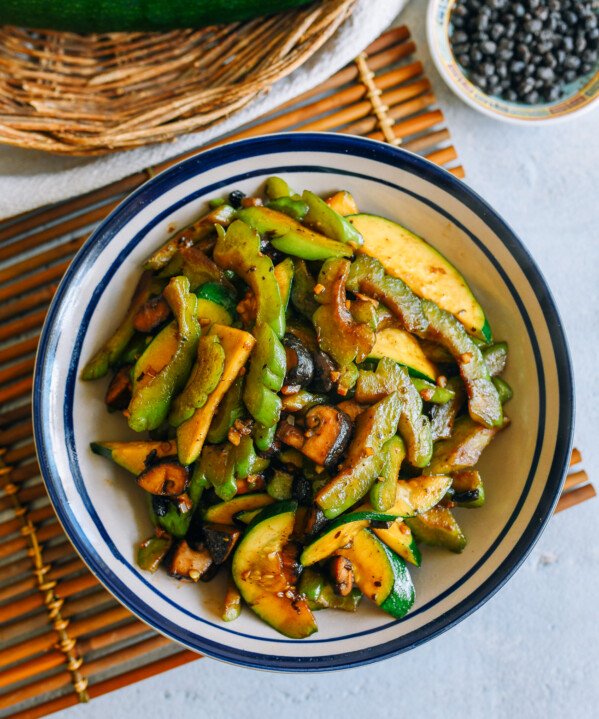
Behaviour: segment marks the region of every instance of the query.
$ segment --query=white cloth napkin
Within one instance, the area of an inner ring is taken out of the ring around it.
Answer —
[[[320,83],[350,61],[389,26],[408,0],[359,0],[352,15],[318,53],[291,75],[275,84],[269,92],[258,98],[245,108],[208,130],[179,138],[173,142],[113,154],[99,158],[82,158],[55,156],[40,152],[0,146],[0,218],[6,218],[31,209],[85,193],[191,149],[200,147],[210,140],[254,119]]]

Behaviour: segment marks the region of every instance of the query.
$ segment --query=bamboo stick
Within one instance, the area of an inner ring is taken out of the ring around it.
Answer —
[[[14,619],[44,606],[44,598],[42,592],[38,592],[30,596],[19,601],[0,607],[0,623],[8,622]],[[62,581],[56,589],[57,595],[64,599],[73,595],[91,588],[99,583],[95,576],[89,572],[87,572],[73,579]]]
[[[301,126],[301,131],[323,131],[338,128],[369,115],[373,108],[370,101],[359,102],[323,117],[307,122]],[[381,95],[381,101],[388,106],[400,103],[421,94],[430,88],[430,82],[426,79],[422,79],[390,91]]]
[[[10,381],[31,373],[32,373],[36,359],[33,356],[12,364],[0,370],[0,385],[4,384]],[[0,447],[3,444],[0,439]]]
[[[22,276],[29,273],[33,270],[51,263],[66,256],[74,254],[83,244],[87,236],[83,236],[69,240],[61,245],[54,246],[49,249],[12,264],[0,270],[0,283],[13,282]]]
[[[24,458],[28,458],[35,455],[35,447],[32,441],[6,453],[3,459],[6,465],[12,465],[16,464]]]
[[[578,485],[587,483],[589,480],[587,473],[583,470],[571,473],[566,477],[564,485],[564,491],[568,490]]]
[[[0,261],[9,259],[26,251],[37,248],[68,233],[74,232],[100,221],[119,204],[120,200],[110,202],[104,205],[90,210],[84,214],[71,217],[59,224],[48,227],[15,241],[0,248]]]
[[[54,294],[57,287],[56,283],[48,286],[41,287],[38,291],[4,304],[0,308],[0,322],[18,315],[41,305],[47,306]]]
[[[401,25],[388,30],[372,42],[365,50],[366,54],[373,55],[385,49],[391,45],[396,43],[400,43],[410,38],[410,33],[409,28],[405,25]]]
[[[30,418],[24,420],[26,421],[21,421],[17,424],[15,424],[8,429],[4,430],[0,430],[0,447],[7,447],[16,442],[32,435],[32,422]]]
[[[33,382],[33,376],[29,376],[19,380],[10,385],[0,388],[0,403],[8,402],[21,396],[30,394]]]
[[[563,511],[593,498],[596,496],[596,490],[592,484],[587,484],[564,493],[560,498],[555,509],[555,513]]]
[[[28,517],[32,523],[42,522],[54,516],[54,511],[50,504],[39,509],[33,510],[28,513]],[[1,524],[0,525],[0,539],[20,531],[23,525],[20,518],[17,517],[16,519],[12,519]]]
[[[390,107],[387,113],[391,118],[396,119],[406,117],[428,107],[435,102],[435,96],[431,93],[425,93],[410,100],[406,101],[394,106]],[[362,135],[369,133],[377,128],[377,117],[370,115],[360,120],[346,126],[339,131],[345,134]]]
[[[400,139],[425,130],[443,121],[443,113],[439,110],[433,110],[395,124],[394,127],[396,134]]]
[[[24,465],[14,468],[8,473],[0,478],[0,489],[3,488],[8,481],[15,483],[23,482],[26,480],[39,475],[39,467],[37,461],[34,461]]]
[[[451,135],[447,129],[442,129],[429,133],[428,133],[402,143],[402,148],[415,152],[421,151],[433,146],[449,140]]]
[[[112,678],[99,682],[88,687],[88,694],[92,698],[114,691],[124,686],[128,686],[142,680],[199,659],[201,656],[189,650],[183,650],[170,656],[147,664],[142,667],[129,671]],[[78,698],[72,691],[68,694],[28,709],[12,714],[10,719],[38,719],[78,703]]]
[[[0,428],[7,427],[18,421],[31,416],[31,403],[25,403],[0,414]]]
[[[29,679],[36,679],[38,675],[56,668],[64,664],[64,655],[58,651],[48,652],[34,659],[10,668],[0,673],[0,689],[8,688],[13,684]],[[9,694],[4,694],[0,696],[0,709],[3,709],[14,704],[12,697],[16,694],[12,692]],[[48,678],[44,678],[43,683],[44,687],[43,692],[51,691],[47,685]],[[67,684],[71,682],[69,672],[65,672],[64,676]],[[36,688],[38,693],[40,689],[39,684]]]
[[[25,333],[31,330],[42,326],[47,312],[47,306],[42,309],[24,316],[18,317],[14,320],[0,325],[0,342]]]
[[[170,640],[162,635],[156,635],[152,637],[115,651],[109,653],[98,659],[85,663],[85,673],[88,678],[92,678],[96,675],[107,670],[147,655],[170,644]],[[21,680],[29,679],[33,680],[26,685],[0,697],[0,710],[16,705],[39,694],[39,687],[34,675],[30,675],[24,671]],[[44,693],[52,692],[71,683],[70,675],[65,672],[49,677],[43,677]],[[47,668],[54,668],[65,660],[61,654],[55,661],[60,661]],[[46,655],[45,659],[49,665],[48,658],[52,655]]]
[[[75,617],[85,613],[95,614],[118,605],[116,601],[106,591],[99,588],[98,591],[93,591],[81,597],[74,597],[64,604],[61,613],[63,619]],[[5,644],[19,640],[24,636],[41,631],[48,630],[49,625],[47,612],[40,611],[0,628],[0,643]]]
[[[449,172],[455,176],[460,179],[463,179],[465,176],[465,171],[463,167],[464,166],[459,165],[452,168],[447,168],[448,172]]]
[[[28,678],[35,680],[36,676],[49,670],[64,665],[65,658],[63,653],[56,648],[39,656],[9,667],[0,673],[0,689],[7,687],[14,683]],[[152,631],[146,626],[137,620],[121,627],[118,642],[122,642],[128,639],[136,637],[145,632]],[[94,651],[118,644],[113,639],[114,631],[108,631],[95,636]],[[81,657],[91,651],[85,640],[80,640],[77,645]],[[66,676],[70,679],[69,672],[65,672]]]
[[[88,193],[51,206],[34,214],[26,213],[22,218],[4,229],[0,229],[0,243],[9,240],[36,227],[75,213],[80,210],[88,210],[90,205],[99,203],[118,195],[124,195],[134,189],[148,179],[148,175],[144,170]],[[91,224],[95,220],[88,220],[85,224]]]
[[[39,341],[39,335],[34,336],[13,344],[0,350],[0,364],[3,364],[12,360],[18,358],[28,355],[36,351]]]
[[[0,584],[4,584],[18,577],[31,571],[32,561],[30,556],[18,557],[17,558],[0,566]],[[65,533],[61,535],[62,542],[44,548],[43,553],[44,561],[50,563],[56,560],[65,559],[69,556],[75,556],[73,547],[67,541]]]
[[[444,165],[457,159],[457,152],[453,146],[450,146],[433,151],[425,156],[426,159],[439,165]]]
[[[0,587],[0,603],[25,593],[32,590],[38,591],[36,579],[32,575],[20,581],[5,587]],[[46,575],[47,581],[53,581],[61,579],[86,568],[86,566],[80,559],[76,558],[63,564],[51,567],[50,571]]]
[[[30,290],[34,290],[47,283],[62,278],[68,267],[71,263],[71,257],[64,262],[60,262],[39,272],[34,273],[21,278],[18,285],[15,282],[0,288],[0,302],[5,302],[16,294],[23,295]]]
[[[0,667],[4,667],[22,660],[30,658],[52,649],[56,641],[56,633],[51,630],[42,635],[27,639],[21,643],[0,649]],[[131,616],[127,609],[119,605],[99,614],[72,622],[68,628],[68,633],[71,638],[77,639],[83,635],[103,629],[127,619]]]
[[[0,559],[4,558],[29,547],[28,537],[19,537],[12,540],[0,544]],[[61,535],[63,532],[61,525],[57,522],[42,526],[37,532],[38,540],[42,543]]]
[[[23,488],[17,494],[17,498],[20,504],[26,506],[27,504],[43,497],[48,497],[43,482],[37,483],[37,484]],[[5,511],[9,509],[13,509],[13,504],[10,497],[2,497],[0,500],[0,512]]]
[[[13,297],[16,293],[22,295],[32,289],[36,289],[42,285],[62,277],[71,262],[70,257],[68,260],[54,265],[39,272],[28,275],[20,279],[18,285],[16,282],[0,287],[0,302],[3,302]]]
[[[577,448],[573,448],[570,460],[570,466],[576,465],[582,461],[582,457],[580,452]]]
[[[282,110],[302,104],[308,100],[329,91],[338,89],[343,86],[352,82],[358,77],[358,71],[355,63],[351,63],[322,84],[300,95],[277,107],[274,111],[262,116],[261,120],[266,119]],[[368,64],[373,72],[386,68],[415,53],[416,47],[412,41],[395,45],[375,54],[368,54]]]

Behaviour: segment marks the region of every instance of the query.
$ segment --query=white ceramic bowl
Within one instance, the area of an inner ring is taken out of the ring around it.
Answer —
[[[599,99],[599,62],[592,72],[567,85],[563,97],[553,102],[532,104],[509,102],[496,96],[489,95],[472,83],[468,78],[454,56],[450,44],[450,16],[456,0],[429,0],[427,19],[427,38],[430,52],[436,67],[450,89],[468,105],[488,116],[511,123],[530,126],[557,122],[576,117],[596,106]]]
[[[449,628],[489,598],[519,566],[537,539],[559,495],[570,452],[573,411],[571,369],[562,327],[549,291],[534,262],[510,229],[482,199],[448,172],[408,152],[373,141],[341,135],[297,134],[267,136],[222,146],[190,158],[152,179],[126,199],[97,229],[72,262],[50,308],[41,338],[34,385],[34,425],[39,462],[53,503],[69,537],[91,570],[122,603],[154,628],[186,646],[218,658],[248,666],[279,670],[328,670],[366,663],[410,649]],[[129,474],[90,452],[90,441],[132,438],[120,416],[107,414],[103,401],[105,382],[85,383],[78,379],[81,368],[122,313],[145,257],[174,229],[186,225],[202,211],[205,201],[236,188],[252,194],[272,173],[286,177],[292,186],[324,193],[343,188],[352,192],[363,210],[395,218],[433,243],[461,270],[486,309],[496,337],[510,342],[510,357],[506,376],[516,394],[507,409],[513,423],[487,450],[479,466],[486,482],[487,500],[483,509],[456,511],[470,543],[461,555],[425,548],[422,568],[411,570],[418,595],[411,614],[398,622],[365,600],[357,614],[327,611],[317,614],[319,633],[299,642],[282,637],[246,609],[235,623],[224,624],[218,614],[224,590],[218,579],[208,584],[180,584],[161,572],[151,575],[139,571],[134,560],[136,542],[151,532],[144,498]]]

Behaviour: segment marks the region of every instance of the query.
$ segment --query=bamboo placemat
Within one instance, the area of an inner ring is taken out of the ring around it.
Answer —
[[[30,400],[34,354],[48,304],[71,259],[93,228],[130,191],[174,161],[136,174],[90,194],[0,223],[0,466],[0,717],[33,719],[197,659],[198,655],[176,645],[141,623],[105,591],[78,558],[56,520],[40,477],[33,446]],[[357,134],[393,142],[425,156],[461,177],[464,173],[429,82],[419,61],[414,58],[415,48],[405,26],[384,34],[362,56],[317,88],[225,139],[234,139],[280,130],[326,130]],[[573,451],[571,472],[557,510],[565,509],[596,494],[584,470],[575,471],[581,460],[579,451]]]

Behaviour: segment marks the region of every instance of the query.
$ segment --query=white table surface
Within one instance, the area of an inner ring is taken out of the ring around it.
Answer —
[[[207,658],[55,715],[76,719],[194,717],[258,719],[264,717],[343,717],[347,719],[388,715],[448,719],[510,718],[535,719],[555,717],[585,719],[599,716],[599,580],[598,499],[556,516],[521,569],[499,593],[473,615],[442,636],[407,654],[364,668],[324,675],[275,675],[232,667]],[[448,122],[470,184],[500,212],[529,247],[553,291],[569,336],[577,386],[577,425],[574,443],[583,451],[586,469],[599,486],[599,384],[597,380],[599,253],[599,110],[568,123],[546,128],[519,128],[488,119],[465,106],[447,90],[427,55],[424,31],[425,1],[410,4],[399,19],[409,25]]]

